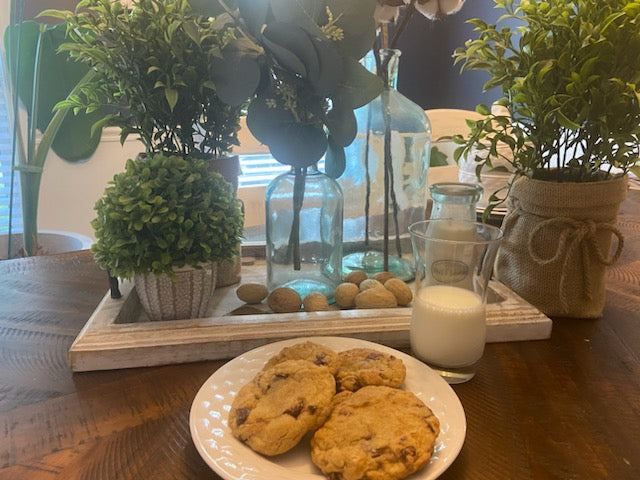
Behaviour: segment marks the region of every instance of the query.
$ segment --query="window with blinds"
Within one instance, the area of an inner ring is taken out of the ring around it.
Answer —
[[[9,114],[9,99],[6,94],[7,90],[5,80],[5,72],[3,69],[2,62],[0,62],[0,233],[8,233],[10,225],[12,231],[19,231],[22,227],[22,222],[20,204],[19,180],[18,175],[12,176],[12,146],[13,139],[11,122]]]

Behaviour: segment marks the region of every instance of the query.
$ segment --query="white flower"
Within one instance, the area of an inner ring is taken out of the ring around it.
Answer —
[[[416,10],[426,17],[433,20],[441,18],[445,15],[450,15],[458,12],[462,7],[465,1],[466,0],[417,0],[415,4]],[[406,3],[410,3],[410,0],[405,0]]]

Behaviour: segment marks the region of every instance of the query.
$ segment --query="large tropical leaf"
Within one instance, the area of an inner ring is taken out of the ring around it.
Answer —
[[[66,25],[62,24],[50,28],[33,21],[26,21],[21,24],[9,27],[5,32],[5,44],[7,44],[9,72],[13,79],[17,70],[17,94],[30,116],[35,113],[35,119],[38,130],[44,132],[54,116],[54,108],[57,103],[65,99],[80,80],[90,70],[86,66],[69,60],[67,53],[58,54],[57,49],[65,38]],[[77,116],[70,114],[62,122],[51,148],[62,158],[69,161],[74,161],[88,158],[96,149],[100,141],[101,132],[97,131],[92,137],[91,126],[103,116],[103,112],[98,111],[88,115],[80,111]],[[40,45],[40,78],[35,105],[33,95],[34,73],[38,40],[41,28],[43,30]]]

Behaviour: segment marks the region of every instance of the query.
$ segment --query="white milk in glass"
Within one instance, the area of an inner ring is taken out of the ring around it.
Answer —
[[[482,357],[486,338],[485,307],[481,297],[473,291],[458,287],[446,285],[434,285],[420,289],[414,299],[410,331],[411,346],[414,354],[425,361],[439,366],[456,368],[472,365]]]

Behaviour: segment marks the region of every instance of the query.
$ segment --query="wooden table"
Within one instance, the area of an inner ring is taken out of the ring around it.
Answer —
[[[72,374],[67,363],[68,348],[106,291],[105,278],[87,251],[71,254],[0,262],[0,478],[4,480],[23,479],[105,480],[136,479],[219,479],[198,455],[190,437],[188,419],[191,402],[202,383],[225,362],[215,361],[160,367]],[[622,259],[607,271],[607,303],[603,318],[597,320],[555,319],[551,340],[488,344],[476,377],[471,382],[453,387],[464,407],[468,424],[467,436],[461,453],[441,479],[508,479],[640,479],[640,191],[631,191],[618,220],[626,238]]]

